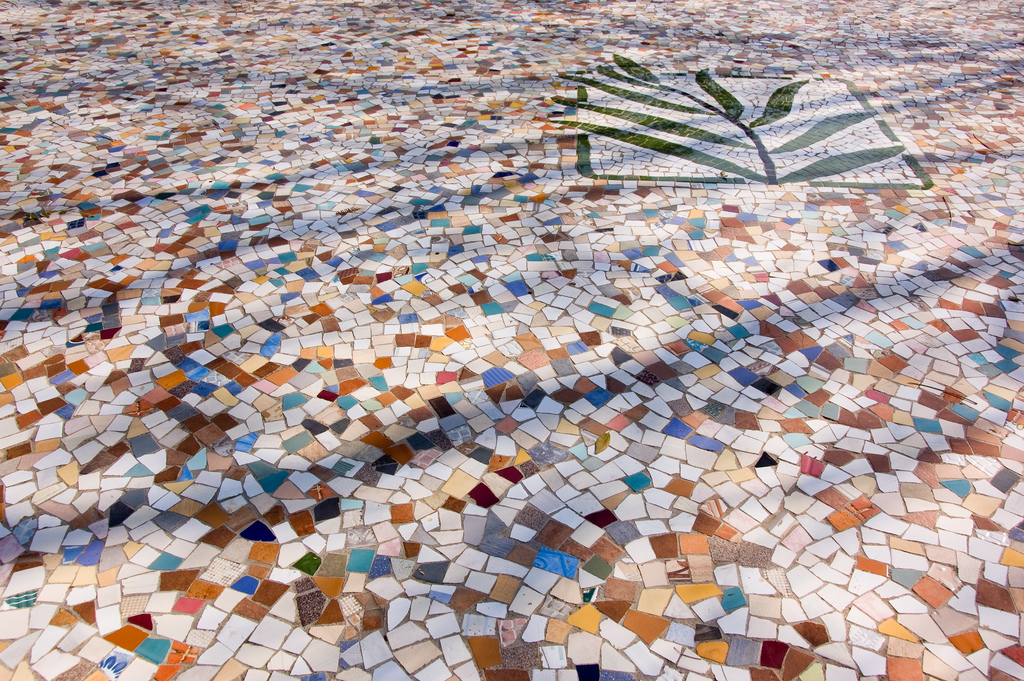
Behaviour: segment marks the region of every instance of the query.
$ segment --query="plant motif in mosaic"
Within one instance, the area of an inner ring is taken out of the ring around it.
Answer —
[[[753,182],[771,185],[806,183],[827,186],[898,186],[926,188],[932,185],[918,163],[860,92],[847,82],[819,79],[715,77],[706,69],[690,74],[658,75],[630,58],[615,54],[615,66],[598,66],[593,73],[570,73],[563,76],[575,85],[575,97],[557,96],[553,101],[567,108],[560,124],[577,130],[578,169],[585,175],[608,179],[669,180],[699,182]]]

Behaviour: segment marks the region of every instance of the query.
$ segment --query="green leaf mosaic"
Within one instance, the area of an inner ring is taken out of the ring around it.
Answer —
[[[794,80],[783,77],[717,76],[709,68],[692,73],[655,74],[651,69],[624,55],[613,55],[614,66],[597,64],[591,73],[565,73],[572,86],[553,100],[569,109],[556,122],[567,129],[577,129],[576,165],[581,174],[598,179],[712,183],[810,184],[820,186],[879,187],[929,189],[933,184],[913,155],[917,151],[901,141],[853,83],[825,78]]]

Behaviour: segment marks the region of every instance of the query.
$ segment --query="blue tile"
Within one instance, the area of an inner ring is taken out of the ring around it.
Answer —
[[[584,396],[587,401],[595,407],[599,408],[603,406],[612,399],[613,395],[610,391],[602,388],[596,388]]]
[[[728,372],[731,377],[744,387],[749,385],[758,379],[758,375],[744,367],[738,367]]]
[[[515,378],[514,374],[504,368],[498,367],[493,367],[482,372],[482,377],[487,388],[490,388],[499,385]]]
[[[690,444],[705,450],[717,452],[723,451],[724,445],[720,442],[711,438],[699,435],[694,435],[689,440]]]
[[[533,562],[533,566],[543,570],[564,576],[573,579],[576,577],[579,561],[577,558],[561,552],[555,551],[545,547],[541,547]]]
[[[662,432],[667,435],[681,439],[684,439],[688,437],[694,432],[693,428],[684,423],[677,418],[673,417],[667,426],[663,430]]]

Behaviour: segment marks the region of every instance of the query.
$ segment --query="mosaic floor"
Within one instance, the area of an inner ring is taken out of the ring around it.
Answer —
[[[1024,679],[1024,302],[1024,77],[1020,5],[1009,2],[605,2],[94,2],[71,4],[22,0],[3,3],[0,119],[0,680],[355,681],[799,681]]]

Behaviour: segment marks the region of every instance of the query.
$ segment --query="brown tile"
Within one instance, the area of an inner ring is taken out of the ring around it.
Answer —
[[[95,610],[96,602],[94,600],[72,606],[72,608],[81,619],[88,624],[93,625],[96,623]]]
[[[193,517],[209,525],[214,528],[218,528],[229,520],[228,514],[215,503],[211,503],[205,507]]]
[[[283,594],[289,589],[288,585],[268,580],[262,582],[253,597],[255,602],[268,607],[272,607]]]
[[[679,541],[675,533],[669,533],[649,538],[651,545],[657,558],[661,559],[676,558],[679,554]]]
[[[166,572],[160,573],[160,591],[186,591],[199,575],[199,569],[194,570],[183,570]]]
[[[607,562],[613,565],[624,554],[623,550],[606,536],[602,536],[594,545],[590,547],[593,552]]]
[[[1016,609],[1011,595],[1007,589],[983,578],[978,581],[977,590],[976,601],[978,605],[994,608],[1009,613],[1016,613]]]
[[[536,549],[524,544],[519,544],[508,554],[507,559],[511,561],[527,567],[532,567],[535,559],[538,553]]]
[[[327,605],[316,624],[321,625],[337,624],[345,621],[344,615],[339,604],[336,600],[332,599]]]
[[[556,520],[550,520],[541,530],[535,538],[535,540],[552,549],[556,549],[564,543],[572,533],[573,529],[566,525]]]
[[[791,681],[801,674],[815,660],[815,656],[808,652],[795,648],[791,647],[787,653],[783,663],[782,672],[783,681]]]
[[[267,512],[263,514],[264,519],[267,525],[272,527],[285,521],[286,517],[283,509],[280,505],[276,505]]]
[[[212,530],[202,537],[200,540],[203,543],[215,546],[221,549],[226,548],[230,542],[234,540],[236,536],[234,532],[225,525],[221,525]]]
[[[620,622],[622,618],[630,609],[633,604],[631,601],[617,600],[604,600],[593,603],[598,611],[616,622]]]
[[[251,620],[258,621],[262,620],[269,613],[269,608],[265,607],[254,602],[248,598],[244,598],[237,604],[233,610],[234,613]]]
[[[583,563],[589,560],[595,554],[590,549],[571,539],[568,539],[556,549],[562,552],[566,553],[577,558]]]
[[[500,649],[499,639],[495,637],[469,637],[468,642],[476,663],[479,668],[484,669],[498,666],[502,664],[502,660]]]
[[[291,526],[298,536],[306,536],[314,534],[315,530],[313,518],[309,511],[304,510],[288,516],[288,521]]]
[[[462,587],[458,587],[449,602],[449,606],[453,608],[456,612],[463,612],[474,606],[488,596],[487,595],[469,588]]]
[[[808,621],[793,624],[795,630],[815,648],[830,641],[826,627],[819,623]]]
[[[611,600],[623,600],[631,603],[635,603],[639,594],[639,583],[612,577],[610,577],[605,581],[604,594],[605,598]]]

